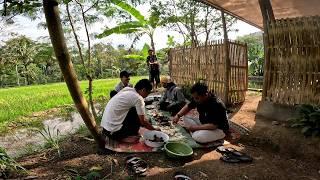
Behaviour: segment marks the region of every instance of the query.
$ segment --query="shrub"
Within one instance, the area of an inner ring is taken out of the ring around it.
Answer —
[[[17,173],[19,174],[24,173],[27,171],[15,161],[15,160],[8,156],[8,155],[4,149],[0,147],[0,179],[5,178],[3,179],[9,178],[12,174]]]
[[[298,117],[293,119],[291,119],[292,123],[291,127],[301,128],[301,133],[305,135],[306,136],[320,136],[320,107],[311,105],[304,104],[298,106]]]

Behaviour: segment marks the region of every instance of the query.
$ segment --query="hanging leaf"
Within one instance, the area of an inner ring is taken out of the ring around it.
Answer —
[[[146,21],[144,16],[136,9],[130,5],[123,1],[119,0],[111,0],[111,2],[129,13],[134,17],[141,23],[144,25],[146,24]]]
[[[122,23],[115,27],[110,29],[105,30],[104,32],[96,36],[97,38],[101,38],[106,37],[112,34],[126,34],[136,32],[140,30],[138,29],[142,27],[141,23],[137,21],[132,21],[134,22],[128,22]]]

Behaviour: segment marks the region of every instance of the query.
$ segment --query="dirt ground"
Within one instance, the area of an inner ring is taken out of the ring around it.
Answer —
[[[190,159],[180,160],[173,160],[168,158],[162,153],[136,154],[148,162],[150,168],[146,179],[173,179],[173,174],[178,171],[182,171],[193,179],[224,179],[228,180],[251,179],[291,179],[299,179],[313,180],[320,179],[320,147],[319,139],[306,139],[300,135],[297,131],[287,127],[287,124],[272,125],[272,121],[258,117],[255,114],[258,103],[261,98],[260,93],[248,92],[245,103],[239,108],[235,110],[232,120],[246,127],[251,130],[250,135],[241,139],[238,144],[233,144],[227,145],[233,147],[252,156],[254,159],[253,163],[245,164],[227,164],[218,159],[222,156],[213,149],[199,150],[195,150],[194,156]],[[46,179],[71,179],[77,174],[84,176],[90,172],[91,167],[102,169],[98,171],[102,179],[136,179],[129,176],[124,165],[124,159],[129,154],[107,154],[97,151],[95,143],[79,135],[75,135],[71,138],[61,144],[61,158],[53,151],[49,151],[21,158],[18,160],[29,172],[29,178]]]

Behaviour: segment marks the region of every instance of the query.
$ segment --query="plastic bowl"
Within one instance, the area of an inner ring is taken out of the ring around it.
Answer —
[[[183,158],[191,156],[193,153],[193,149],[188,145],[184,143],[180,142],[169,142],[165,144],[164,148],[167,155],[172,158]]]
[[[163,146],[169,139],[169,136],[166,134],[160,131],[147,131],[143,134],[143,138],[146,145],[151,147],[155,147],[155,148]],[[158,137],[163,139],[163,142],[157,142],[151,141],[149,140],[153,140],[155,135]]]

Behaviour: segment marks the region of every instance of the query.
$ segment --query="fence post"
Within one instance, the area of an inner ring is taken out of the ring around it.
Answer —
[[[224,56],[225,62],[225,87],[224,98],[225,104],[229,104],[230,103],[229,100],[230,81],[230,77],[231,63],[229,53],[229,43],[227,31],[225,17],[224,12],[225,11],[221,10],[222,23],[223,27],[224,39],[224,52],[225,58]]]
[[[268,86],[270,79],[269,75],[270,73],[270,58],[269,41],[269,37],[268,26],[270,23],[275,21],[275,18],[273,13],[272,6],[270,0],[259,0],[259,3],[263,19],[263,23],[264,31],[263,35],[264,45],[264,80],[263,84],[262,101],[265,101],[267,96],[267,90],[269,86]]]

